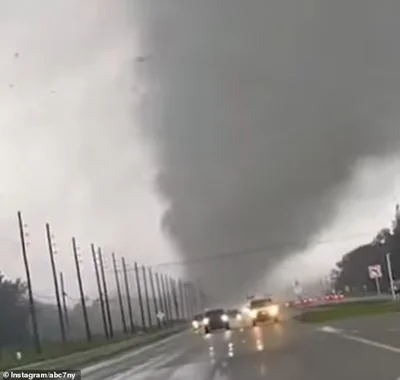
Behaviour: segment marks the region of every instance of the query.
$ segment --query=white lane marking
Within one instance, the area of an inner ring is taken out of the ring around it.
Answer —
[[[331,333],[341,333],[341,330],[335,328],[330,326],[322,326],[319,330],[324,332]]]
[[[400,348],[398,347],[393,346],[381,343],[368,339],[347,334],[340,330],[330,326],[323,326],[318,330],[328,333],[334,334],[339,336],[345,339],[355,341],[363,344],[382,349],[399,354],[400,354]]]
[[[178,333],[156,342],[145,346],[144,347],[135,349],[134,347],[124,355],[118,356],[116,358],[107,360],[85,368],[81,370],[81,375],[87,375],[102,369],[122,362],[130,358],[138,356],[138,355],[153,349],[165,343],[175,339],[187,333],[187,330],[182,332]]]

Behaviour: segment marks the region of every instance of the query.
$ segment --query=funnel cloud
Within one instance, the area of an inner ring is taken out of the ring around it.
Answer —
[[[398,22],[400,3],[395,1],[374,1],[282,0],[270,1],[252,0],[152,1],[136,8],[143,58],[136,62],[145,84],[145,100],[142,111],[143,130],[158,148],[160,169],[157,184],[160,192],[170,205],[164,216],[163,227],[180,247],[182,260],[193,261],[187,268],[191,278],[198,278],[205,289],[222,297],[228,297],[239,290],[245,293],[277,263],[290,254],[305,248],[313,236],[332,219],[340,188],[351,179],[354,167],[362,157],[380,157],[397,151],[400,135],[398,124],[400,96],[400,26]],[[265,248],[260,254],[232,255],[230,259],[217,258],[219,253]],[[204,256],[207,260],[194,262]]]

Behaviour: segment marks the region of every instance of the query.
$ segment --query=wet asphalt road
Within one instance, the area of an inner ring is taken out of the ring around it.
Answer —
[[[396,380],[400,378],[400,314],[392,316],[381,316],[329,324],[333,331],[321,331],[321,326],[300,325],[295,322],[285,321],[280,325],[265,325],[261,327],[237,329],[216,332],[209,336],[187,332],[160,343],[156,346],[137,353],[128,353],[117,362],[112,362],[87,375],[83,374],[83,379],[92,380],[112,379],[117,380],[131,379],[166,380],[252,380],[265,379],[288,380],[335,380],[340,379],[363,380]]]

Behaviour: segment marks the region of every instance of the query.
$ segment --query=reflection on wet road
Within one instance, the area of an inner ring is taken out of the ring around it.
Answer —
[[[83,379],[92,380],[110,379],[119,380],[132,379],[145,380],[245,380],[269,379],[290,380],[334,380],[341,378],[356,380],[397,379],[400,374],[399,355],[353,341],[347,340],[333,334],[327,334],[312,326],[299,325],[292,322],[285,322],[281,325],[269,325],[215,332],[209,336],[187,332],[159,344],[151,349],[125,356],[116,362],[109,363],[105,368],[83,376]]]

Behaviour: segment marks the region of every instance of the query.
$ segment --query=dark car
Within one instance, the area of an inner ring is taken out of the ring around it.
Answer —
[[[250,302],[250,313],[252,320],[252,326],[256,326],[258,322],[264,322],[269,321],[280,322],[280,314],[279,305],[275,304],[271,298],[263,298],[261,299],[255,299]]]
[[[236,309],[231,309],[227,311],[227,316],[228,314],[229,319],[236,320],[238,320],[242,318],[242,315],[240,311]]]
[[[229,318],[224,309],[212,309],[214,310],[210,310],[206,311],[204,317],[203,322],[204,330],[206,334],[210,333],[212,330],[223,329],[229,330],[230,328]]]

